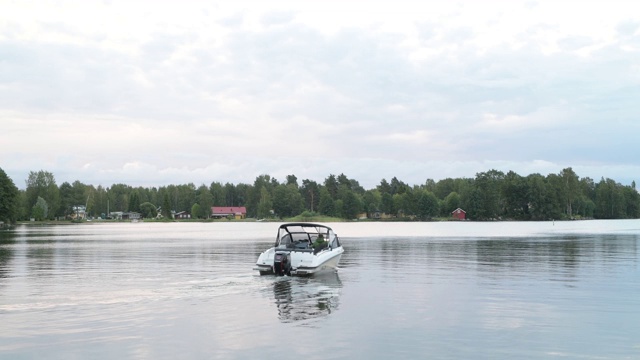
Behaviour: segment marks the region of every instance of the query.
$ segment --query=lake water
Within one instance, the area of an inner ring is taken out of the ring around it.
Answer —
[[[5,359],[436,359],[640,359],[640,220],[555,222],[331,223],[346,249],[337,272],[311,278],[261,277],[252,268],[260,252],[274,243],[278,223],[133,223],[51,226],[24,226],[0,233],[0,358]]]

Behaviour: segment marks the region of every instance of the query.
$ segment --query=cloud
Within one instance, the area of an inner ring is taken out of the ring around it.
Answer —
[[[113,182],[155,185],[184,182],[252,182],[256,175],[267,173],[279,178],[291,174],[320,181],[332,173],[344,173],[370,186],[393,176],[411,183],[423,183],[427,178],[470,177],[495,165],[504,171],[554,173],[568,166],[586,171],[584,176],[611,177],[627,183],[639,176],[637,158],[629,151],[636,143],[640,70],[635,61],[640,42],[640,28],[628,3],[582,4],[579,17],[572,6],[547,1],[529,2],[499,1],[490,4],[464,1],[453,4],[400,2],[345,3],[288,2],[215,4],[191,1],[188,6],[113,1],[61,5],[52,2],[22,3],[6,7],[0,32],[0,165],[12,176],[25,179],[28,171],[45,168],[67,181],[107,184]],[[624,14],[614,10],[624,5],[629,10]]]

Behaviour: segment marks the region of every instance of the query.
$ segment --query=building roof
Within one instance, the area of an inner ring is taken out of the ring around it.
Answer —
[[[238,214],[246,214],[246,207],[212,207],[211,210],[212,214],[215,215]]]
[[[453,211],[452,212],[452,213],[461,212],[465,213],[466,215],[466,211],[462,210],[464,209],[458,208]]]

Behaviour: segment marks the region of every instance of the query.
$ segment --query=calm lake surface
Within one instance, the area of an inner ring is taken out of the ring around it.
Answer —
[[[508,359],[640,359],[640,220],[555,222],[331,223],[346,249],[337,272],[311,278],[261,277],[252,268],[260,252],[272,245],[279,223],[139,223],[39,226],[23,226],[10,231],[0,231],[0,359],[254,359]]]

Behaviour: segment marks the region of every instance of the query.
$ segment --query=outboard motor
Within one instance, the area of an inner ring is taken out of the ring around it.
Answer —
[[[275,274],[279,276],[290,275],[291,267],[291,260],[290,253],[282,251],[280,252],[276,252],[274,259],[274,263],[273,268]]]

